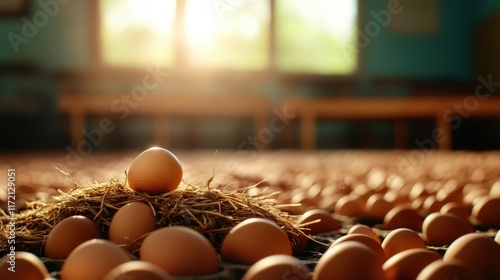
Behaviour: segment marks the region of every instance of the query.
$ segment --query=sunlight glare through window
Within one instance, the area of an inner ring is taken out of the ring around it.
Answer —
[[[122,66],[132,65],[136,66],[147,65],[168,65],[172,64],[174,59],[173,38],[173,23],[175,16],[175,0],[103,0],[100,7],[102,23],[101,35],[103,54],[106,63],[113,65]]]
[[[187,0],[185,17],[186,23],[186,34],[189,62],[193,66],[253,70],[263,70],[269,63],[268,51],[269,23],[269,0],[240,1],[238,5],[225,12],[223,17],[218,13],[212,1],[200,0]]]
[[[356,34],[357,18],[357,0],[276,0],[277,28],[276,26],[277,56],[277,68],[282,71],[287,72],[329,74],[349,74],[355,70],[357,62]]]

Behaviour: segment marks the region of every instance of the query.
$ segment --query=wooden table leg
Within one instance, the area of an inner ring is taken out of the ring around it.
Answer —
[[[315,117],[312,115],[314,114],[306,113],[301,116],[301,138],[302,148],[305,149],[313,149],[315,148],[316,140],[315,121]]]
[[[260,139],[265,132],[264,130],[267,128],[269,129],[268,126],[268,118],[267,114],[258,114],[254,116],[254,134],[255,138],[258,143],[259,147],[263,148],[261,149],[266,149],[269,143],[266,143],[265,139]],[[275,135],[270,135],[274,138]],[[274,132],[270,131],[272,132],[270,133],[276,133]]]
[[[85,128],[85,120],[84,113],[79,111],[75,111],[70,113],[70,120],[69,118],[70,124],[70,139],[71,145],[75,150],[78,148],[78,144],[84,141],[84,136],[83,131]]]
[[[395,121],[395,147],[398,149],[406,149],[408,145],[407,146],[408,140],[408,122],[405,120],[401,120],[401,119]]]
[[[437,141],[437,148],[441,150],[450,150],[452,147],[452,137],[451,124],[444,119],[442,113],[436,115],[436,126],[442,133],[442,135],[443,141]]]

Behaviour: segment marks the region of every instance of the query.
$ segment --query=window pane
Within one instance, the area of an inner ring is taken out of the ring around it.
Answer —
[[[175,0],[100,0],[100,6],[102,54],[105,63],[118,66],[135,66],[156,65],[165,66],[172,65],[174,61],[174,47],[173,24],[175,16]]]
[[[357,19],[357,0],[276,0],[276,54],[277,66],[280,71],[290,72],[328,74],[349,74],[355,70],[357,62],[356,35]]]
[[[190,65],[224,68],[252,70],[260,70],[266,68],[269,62],[268,46],[269,40],[269,0],[231,1],[187,0],[185,18],[186,29],[187,53]]]

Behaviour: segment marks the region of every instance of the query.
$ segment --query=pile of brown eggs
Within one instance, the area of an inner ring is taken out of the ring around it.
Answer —
[[[330,236],[343,230],[349,232],[343,237],[335,237],[329,248],[324,251],[313,271],[313,279],[500,279],[500,157],[495,153],[472,153],[460,152],[446,153],[414,151],[409,153],[399,152],[386,152],[286,153],[287,164],[280,163],[280,152],[253,158],[256,162],[249,169],[243,165],[232,170],[234,176],[247,183],[259,178],[258,173],[268,177],[269,186],[281,191],[279,202],[284,205],[281,209],[300,215],[300,223],[321,219],[320,224],[309,224],[311,235],[324,234]],[[374,255],[368,260],[359,247],[360,242],[367,246]],[[351,249],[343,247],[332,250],[340,243],[347,240],[358,242],[350,245]],[[351,228],[353,221],[366,222],[372,226],[360,230],[358,225]],[[379,246],[361,234],[367,235],[380,242],[378,238],[383,236],[383,242]],[[343,221],[337,226],[333,220]],[[298,203],[300,207],[289,207]],[[323,223],[324,230],[318,231]],[[270,166],[275,167],[270,174]],[[363,262],[363,269],[358,268]]]
[[[363,154],[350,153],[330,155],[322,154],[281,154],[277,152],[247,159],[253,163],[233,166],[227,171],[242,185],[266,179],[270,192],[280,190],[278,201],[281,209],[297,215],[297,223],[303,225],[305,235],[297,242],[292,244],[283,230],[273,222],[259,218],[250,218],[230,229],[218,250],[203,235],[187,227],[177,226],[157,228],[155,210],[148,203],[132,202],[118,209],[110,223],[108,239],[100,239],[98,230],[92,221],[82,216],[70,216],[54,226],[44,243],[44,256],[51,259],[65,259],[58,276],[62,280],[97,279],[113,280],[134,279],[162,280],[180,277],[203,277],[218,274],[226,263],[246,266],[242,280],[288,279],[315,280],[348,279],[500,279],[500,159],[486,158],[490,165],[484,165],[485,157],[477,154],[429,155],[410,165],[402,163],[401,155]],[[183,170],[175,155],[164,149],[154,148],[141,153],[130,165],[127,178],[130,188],[154,194],[161,194],[175,189],[182,179]],[[16,273],[9,272],[9,255],[0,261],[0,279],[49,279],[49,273],[41,260],[29,252],[15,252]],[[318,256],[312,264],[304,259],[311,254]],[[369,220],[374,226],[362,225],[363,220]],[[280,155],[286,157],[287,165],[280,161]]]

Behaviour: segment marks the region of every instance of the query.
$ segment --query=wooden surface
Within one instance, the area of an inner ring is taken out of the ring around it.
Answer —
[[[315,128],[318,118],[325,118],[335,120],[357,119],[374,120],[386,119],[395,121],[395,138],[396,148],[404,148],[408,140],[408,128],[405,120],[414,119],[434,119],[436,128],[433,133],[439,133],[439,137],[428,136],[439,149],[452,149],[453,122],[460,118],[480,117],[485,118],[500,118],[500,97],[489,97],[481,100],[483,96],[469,95],[470,96],[447,97],[382,98],[318,98],[312,99],[290,98],[283,103],[287,111],[298,116],[300,124],[300,147],[304,149],[314,149],[316,145],[316,132]],[[229,119],[238,118],[253,118],[255,135],[267,127],[272,111],[272,106],[269,98],[260,96],[224,95],[209,95],[211,96],[180,94],[150,94],[145,99],[130,105],[128,112],[135,115],[149,115],[154,117],[155,129],[155,142],[159,145],[168,147],[170,136],[168,132],[169,119],[173,117],[221,117]],[[120,96],[105,94],[97,94],[85,95],[65,92],[60,95],[59,104],[60,111],[69,114],[70,120],[70,135],[72,147],[76,147],[84,138],[85,119],[87,115],[94,114],[106,116],[114,115],[120,117],[123,113],[116,110],[116,103],[125,106]]]
[[[172,95],[170,94],[150,94],[142,101],[130,102],[129,113],[135,115],[149,115],[154,117],[155,129],[155,141],[157,145],[168,146],[169,142],[168,124],[171,117],[223,117],[231,119],[236,118],[252,118],[254,123],[254,130],[256,134],[266,127],[271,111],[269,98],[254,96],[250,97],[239,95],[209,95],[211,96],[180,94]],[[121,99],[121,96],[106,94],[74,94],[65,92],[60,95],[59,106],[60,111],[69,114],[70,122],[70,135],[72,147],[76,147],[84,138],[83,130],[85,126],[85,117],[90,114],[94,114],[106,116],[115,115],[119,117],[125,114],[113,108],[127,106]]]
[[[438,149],[452,149],[452,121],[458,118],[482,117],[489,118],[500,117],[500,98],[490,97],[481,101],[478,97],[472,95],[459,97],[448,97],[390,98],[334,98],[302,99],[296,98],[287,100],[286,105],[287,110],[296,114],[300,120],[300,140],[302,149],[315,149],[316,141],[315,125],[318,118],[326,118],[339,120],[352,119],[389,119],[396,120],[396,143],[401,143],[405,140],[400,136],[406,136],[407,127],[399,121],[410,119],[434,119],[436,127],[442,135],[436,143]]]

